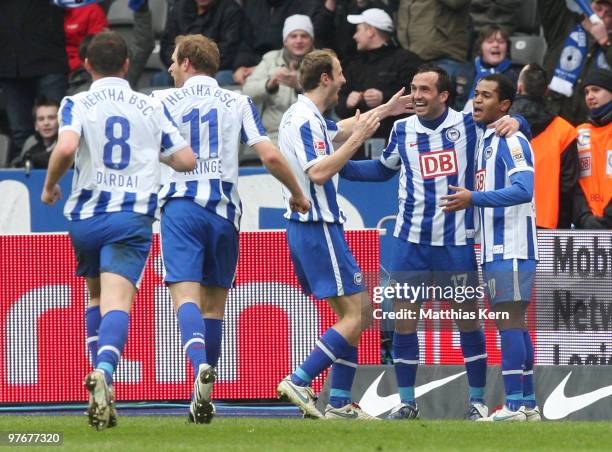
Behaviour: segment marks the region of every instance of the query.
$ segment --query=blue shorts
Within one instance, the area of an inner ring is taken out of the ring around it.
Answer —
[[[162,208],[161,223],[161,241],[166,283],[192,281],[208,286],[231,288],[234,281],[238,259],[239,245],[238,233],[231,222],[208,210],[189,199],[169,199]]]
[[[95,216],[87,219],[70,221],[68,227],[69,233],[78,263],[76,271],[76,275],[92,278],[100,277],[100,273],[107,272],[121,275],[138,287],[140,282],[151,247],[153,218],[149,216],[132,212],[115,212]]]
[[[521,301],[528,304],[531,300],[536,271],[537,261],[530,259],[508,259],[506,260],[496,260],[491,262],[487,262],[482,265],[484,282],[486,282],[490,305],[505,302],[514,302]]]
[[[289,220],[287,228],[287,238],[294,267],[299,281],[306,295],[314,294],[317,299],[348,295],[365,291],[362,273],[345,239],[342,225],[333,223],[317,222],[308,223]]]
[[[477,264],[473,245],[445,246],[437,246],[413,243],[395,238],[393,246],[393,254],[389,269],[392,279],[399,283],[414,286],[435,286],[441,289],[445,288],[470,287],[476,289],[478,284]],[[436,299],[450,300],[455,298],[444,296],[450,291],[440,291]],[[426,301],[431,297],[421,296],[415,301]]]

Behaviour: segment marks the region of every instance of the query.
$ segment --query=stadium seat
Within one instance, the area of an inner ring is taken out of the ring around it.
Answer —
[[[5,168],[8,166],[10,155],[10,138],[6,135],[0,134],[0,168]]]
[[[514,63],[521,64],[527,64],[535,62],[542,65],[547,48],[546,40],[541,36],[518,35],[520,36],[511,36],[511,58]]]
[[[111,29],[118,25],[129,25],[133,24],[134,20],[133,16],[133,12],[128,6],[128,0],[115,0],[111,5],[107,15],[108,22]]]

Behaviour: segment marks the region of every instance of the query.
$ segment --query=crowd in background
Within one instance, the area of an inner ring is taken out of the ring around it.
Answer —
[[[518,98],[512,111],[527,118],[532,128],[536,158],[547,177],[536,187],[539,227],[612,228],[611,188],[612,154],[600,163],[608,166],[606,199],[590,202],[588,189],[599,182],[587,181],[587,174],[581,123],[604,129],[603,147],[609,134],[611,103],[587,105],[583,84],[586,76],[595,71],[597,83],[610,93],[609,71],[612,60],[612,0],[580,1],[534,0],[167,0],[165,25],[158,37],[160,66],[166,66],[143,80],[145,65],[156,44],[151,17],[159,13],[159,0],[3,0],[0,4],[0,89],[5,109],[0,102],[0,132],[12,138],[6,166],[45,168],[57,134],[57,108],[63,96],[87,89],[91,80],[83,65],[90,37],[109,26],[107,14],[113,3],[126,3],[133,13],[130,72],[127,78],[134,87],[146,90],[172,85],[168,72],[176,35],[200,33],[217,41],[222,59],[217,81],[252,97],[270,137],[275,143],[281,117],[301,92],[297,74],[302,57],[315,48],[331,48],[339,55],[347,82],[341,90],[338,106],[332,114],[342,119],[381,105],[403,86],[409,91],[411,78],[422,63],[436,63],[451,75],[454,85],[453,108],[470,110],[475,83],[487,74],[501,72],[518,84]],[[511,38],[521,24],[516,15],[532,4],[539,31],[548,49],[539,65],[533,64],[521,84],[519,77],[523,65],[512,60]],[[386,121],[355,158],[371,158],[384,146],[393,121]]]

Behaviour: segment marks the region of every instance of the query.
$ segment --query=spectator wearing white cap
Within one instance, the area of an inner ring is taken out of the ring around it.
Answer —
[[[321,5],[317,11],[312,17],[315,31],[315,48],[330,48],[334,50],[345,68],[356,56],[357,52],[355,43],[352,37],[355,32],[355,25],[348,22],[347,15],[357,15],[368,9],[375,8],[380,8],[392,15],[391,7],[381,0],[325,0]]]
[[[359,15],[347,15],[348,22],[357,25],[357,29],[353,37],[356,43],[358,52],[357,56],[346,68],[345,73],[346,83],[341,89],[339,102],[336,108],[337,114],[342,118],[352,117],[357,109],[363,112],[379,106],[387,101],[402,87],[409,89],[411,79],[422,62],[416,54],[399,47],[393,39],[394,24],[391,18],[383,9],[373,8],[364,11]],[[392,127],[394,119],[381,121],[381,126],[372,137],[386,140]]]
[[[283,37],[283,48],[266,53],[251,75],[247,79],[241,91],[252,98],[260,111],[262,122],[270,139],[276,144],[278,135],[278,129],[282,116],[289,106],[296,102],[299,88],[297,68],[306,54],[313,50],[314,40],[314,34],[312,21],[308,16],[297,14],[289,17],[285,20],[282,33]]]
[[[240,0],[246,18],[241,35],[241,45],[237,56],[234,62],[234,81],[239,85],[243,85],[265,53],[279,48],[283,45],[282,34],[285,19],[292,15],[301,14],[312,16],[319,6],[321,0]]]

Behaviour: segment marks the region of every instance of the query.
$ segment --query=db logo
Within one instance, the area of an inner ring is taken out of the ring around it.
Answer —
[[[423,179],[429,179],[441,176],[448,176],[457,174],[457,163],[455,151],[456,150],[453,149],[447,150],[425,153],[419,155],[421,170]]]
[[[475,187],[476,191],[485,191],[485,182],[486,170],[484,169],[480,169],[482,170],[477,171],[475,177]]]

